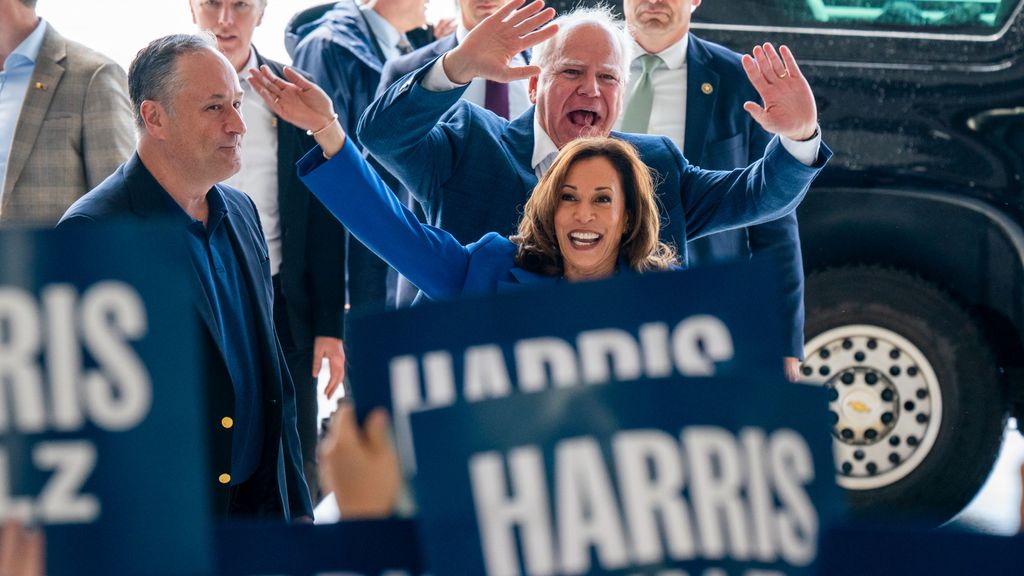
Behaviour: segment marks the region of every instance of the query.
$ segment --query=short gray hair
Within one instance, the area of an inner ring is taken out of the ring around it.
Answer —
[[[531,64],[539,66],[543,70],[549,70],[561,52],[562,45],[573,29],[585,25],[595,26],[605,30],[612,38],[620,57],[620,80],[624,87],[628,83],[630,67],[630,37],[624,23],[615,17],[613,10],[605,4],[600,4],[590,7],[579,7],[553,21],[559,28],[555,36],[536,45],[532,51]]]
[[[142,130],[145,125],[141,112],[141,104],[147,100],[155,101],[170,109],[173,99],[181,85],[177,77],[177,61],[180,56],[207,50],[217,51],[216,39],[209,33],[179,34],[166,36],[155,40],[139,51],[129,67],[128,76],[129,95],[136,127]]]

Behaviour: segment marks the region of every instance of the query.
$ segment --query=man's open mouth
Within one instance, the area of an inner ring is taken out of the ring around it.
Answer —
[[[595,125],[599,118],[598,113],[588,110],[574,110],[569,113],[568,117],[571,123],[577,126],[583,127],[587,127]]]

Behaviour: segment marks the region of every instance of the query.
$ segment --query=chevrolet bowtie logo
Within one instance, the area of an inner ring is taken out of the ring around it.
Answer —
[[[847,404],[851,409],[859,413],[868,413],[872,410],[864,403],[859,401],[849,401]]]

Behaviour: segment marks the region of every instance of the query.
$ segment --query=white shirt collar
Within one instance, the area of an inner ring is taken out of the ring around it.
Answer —
[[[457,16],[456,37],[457,43],[461,44],[467,35],[468,35],[469,31],[463,24],[461,16]]]
[[[16,55],[22,59],[27,61],[34,65],[38,57],[47,27],[47,23],[43,18],[39,18],[37,25],[33,31],[20,43],[8,57],[9,64],[14,62],[10,59]]]
[[[238,77],[244,88],[248,86],[247,80],[251,75],[250,70],[258,67],[258,62],[255,48],[250,43],[249,57],[241,72],[238,72]]]
[[[657,54],[665,63],[667,68],[672,70],[681,68],[685,66],[688,46],[688,34],[684,34],[682,38],[678,41]],[[632,36],[630,36],[632,62],[647,53],[636,41]]]
[[[379,46],[388,59],[399,53],[397,46],[405,36],[372,8],[370,4],[365,4],[359,7],[365,16],[367,23],[372,31],[377,40]]]
[[[537,167],[551,155],[558,153],[558,149],[552,140],[540,126],[538,112],[535,107],[533,124],[534,132],[534,139],[533,154],[531,162],[531,167],[536,171]]]

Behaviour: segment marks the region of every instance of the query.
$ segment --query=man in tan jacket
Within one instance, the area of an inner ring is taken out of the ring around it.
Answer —
[[[15,222],[54,224],[75,200],[100,183],[129,157],[135,145],[125,72],[113,61],[77,43],[65,39],[47,22],[36,15],[35,0],[0,0],[0,183],[0,224]]]

